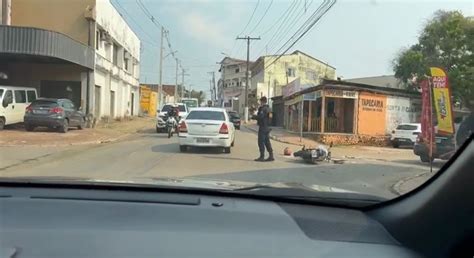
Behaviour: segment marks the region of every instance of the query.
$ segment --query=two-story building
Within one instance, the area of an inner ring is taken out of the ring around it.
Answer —
[[[62,97],[69,98],[79,107],[95,118],[131,116],[138,114],[139,100],[139,75],[140,41],[109,0],[83,0],[79,1],[35,0],[0,0],[5,7],[8,1],[10,14],[9,22],[0,24],[0,38],[4,39],[0,46],[0,70],[7,74],[8,79],[1,81],[2,84],[33,87],[37,89],[40,97]]]
[[[263,96],[269,98],[282,95],[282,88],[294,80],[298,78],[303,88],[319,85],[322,79],[336,79],[336,68],[303,52],[297,50],[289,54],[283,55],[278,59],[278,55],[272,55],[262,56],[256,60],[251,69],[251,87],[252,93],[251,97],[255,100]]]
[[[245,92],[246,78],[245,76],[247,67],[246,66],[246,60],[242,60],[228,57],[226,57],[220,62],[221,66],[219,72],[221,73],[221,77],[218,82],[217,97],[217,105],[243,114],[244,110],[245,100]],[[248,64],[252,66],[252,63]]]

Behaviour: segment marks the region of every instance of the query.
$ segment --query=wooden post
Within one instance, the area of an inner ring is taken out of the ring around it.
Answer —
[[[325,93],[323,90],[322,95],[322,99],[321,104],[322,102],[321,111],[321,133],[324,133],[325,131],[325,122],[326,104],[325,97]]]

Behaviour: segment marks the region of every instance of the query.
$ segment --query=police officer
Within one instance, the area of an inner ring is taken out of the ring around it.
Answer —
[[[258,109],[257,114],[252,117],[256,120],[259,127],[258,134],[258,145],[260,153],[260,157],[254,160],[256,161],[274,161],[273,150],[271,144],[269,135],[271,130],[269,127],[270,119],[270,112],[269,107],[267,104],[267,99],[264,95],[260,100],[261,105]],[[264,158],[265,152],[265,147],[269,153],[269,157],[266,159]]]

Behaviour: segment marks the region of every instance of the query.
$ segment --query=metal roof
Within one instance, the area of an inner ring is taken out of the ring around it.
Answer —
[[[28,27],[8,26],[0,25],[0,54],[28,56],[37,56],[53,58],[65,61],[86,67],[90,69],[94,69],[94,62],[95,54],[93,49],[65,35],[58,32],[36,28]]]

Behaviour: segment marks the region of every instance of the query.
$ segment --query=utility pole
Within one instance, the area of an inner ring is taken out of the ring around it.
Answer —
[[[253,40],[259,40],[262,38],[258,37],[253,38],[253,37],[248,36],[246,37],[237,37],[237,40],[247,40],[247,52],[246,71],[246,76],[245,95],[245,106],[244,115],[245,121],[247,124],[249,116],[248,98],[249,78],[249,65],[250,45],[250,41]]]
[[[178,68],[179,62],[177,58],[175,58],[176,62],[176,66],[175,83],[175,87],[174,96],[175,102],[179,102],[177,101],[178,99]]]
[[[215,88],[215,72],[213,71],[207,73],[212,75],[212,80],[210,82],[211,98],[211,100],[214,100]]]
[[[165,30],[163,26],[161,26],[161,30],[160,49],[160,58],[159,83],[159,88],[158,92],[159,96],[159,107],[158,107],[161,111],[160,107],[163,106],[163,101],[162,82],[163,64],[163,41]]]
[[[181,92],[180,96],[181,94],[181,99],[185,97],[184,94],[184,76],[188,76],[190,75],[185,73],[185,69],[183,67],[182,69],[182,77]]]

